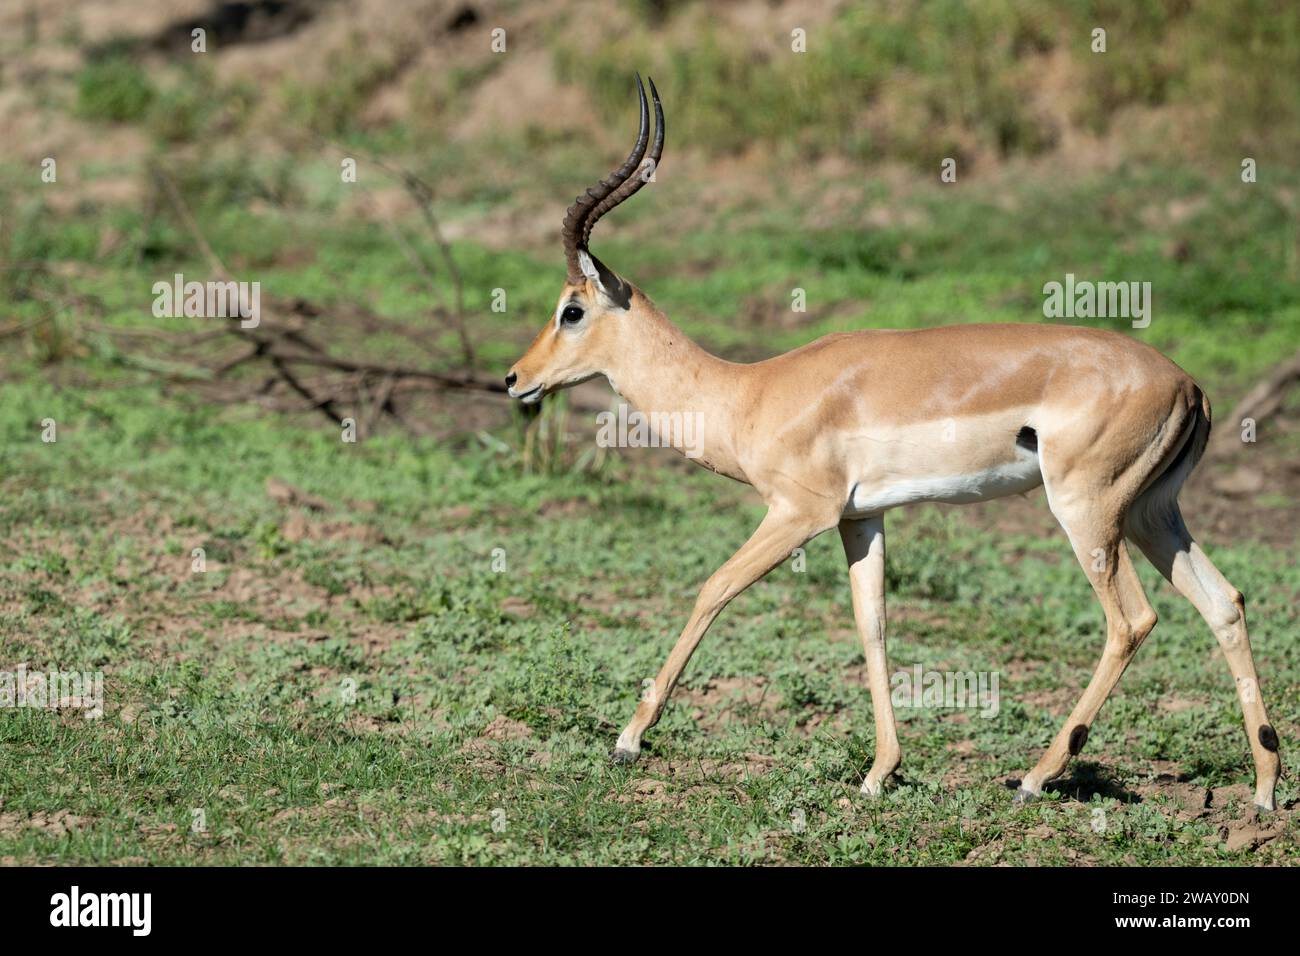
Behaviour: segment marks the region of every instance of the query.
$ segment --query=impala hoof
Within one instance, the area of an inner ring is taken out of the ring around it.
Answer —
[[[896,783],[896,778],[891,773],[878,780],[873,779],[870,775],[865,779],[860,789],[860,793],[864,796],[870,799],[876,799],[882,797],[886,788]]]
[[[1040,795],[1023,788],[1019,788],[1013,800],[1015,805],[1024,805],[1036,801]]]
[[[1273,814],[1275,811],[1275,806],[1270,806],[1258,803],[1254,803],[1253,806],[1258,816],[1267,816]]]
[[[632,751],[621,748],[615,748],[610,755],[610,760],[613,765],[629,765],[636,762],[639,756],[639,752]]]

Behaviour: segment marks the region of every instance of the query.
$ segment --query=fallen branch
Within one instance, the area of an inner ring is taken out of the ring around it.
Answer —
[[[259,393],[267,396],[280,383],[305,403],[303,410],[319,411],[336,424],[342,425],[347,407],[364,409],[363,430],[370,431],[385,414],[407,430],[415,430],[399,412],[395,401],[401,381],[422,381],[440,390],[453,389],[505,394],[504,384],[478,374],[473,367],[473,350],[463,324],[463,299],[460,277],[430,208],[425,215],[439,247],[445,249],[445,258],[455,289],[457,315],[467,367],[459,374],[334,357],[300,326],[304,315],[309,319],[321,313],[316,307],[297,299],[287,307],[263,299],[262,321],[254,328],[246,328],[240,315],[229,316],[219,335],[231,335],[246,344],[235,355],[206,370],[212,378],[220,379],[243,365],[267,362],[273,374],[262,383]],[[189,233],[215,277],[224,282],[235,281],[229,269],[208,242],[175,182],[159,167],[153,171],[184,229]],[[345,373],[343,381],[311,382],[300,373],[299,368],[313,368]],[[395,172],[426,204],[432,193],[415,176]],[[430,282],[434,279],[432,270],[409,244],[405,244]],[[205,333],[191,340],[212,340],[214,333]],[[367,321],[373,329],[377,318],[367,313]],[[379,382],[377,394],[371,395],[371,382]],[[286,315],[296,315],[297,325],[286,319]]]
[[[328,397],[319,398],[298,379],[290,370],[282,359],[272,358],[271,363],[281,377],[290,387],[307,401],[309,408],[320,410],[338,425],[343,425],[344,417],[337,410],[334,400]]]
[[[321,140],[344,156],[360,158],[391,176],[400,183],[419,208],[451,282],[453,293],[453,306],[451,318],[460,340],[465,367],[472,372],[476,366],[475,353],[465,320],[463,281],[450,245],[433,210],[434,191],[429,184],[406,169],[396,167],[374,156],[338,143]],[[436,283],[432,269],[415,248],[411,246],[395,225],[390,223],[390,231],[394,232],[410,258],[436,290]]]
[[[1232,410],[1223,422],[1225,426],[1214,433],[1213,442],[1217,450],[1225,450],[1239,441],[1238,430],[1242,421],[1248,418],[1258,422],[1271,416],[1281,407],[1289,391],[1300,379],[1300,351],[1288,360],[1278,365],[1262,380],[1252,388]]]
[[[273,349],[270,354],[274,360],[332,369],[339,371],[372,375],[413,378],[436,383],[443,387],[505,394],[507,390],[502,382],[474,374],[455,375],[407,367],[351,361],[322,354],[303,355],[282,353]]]

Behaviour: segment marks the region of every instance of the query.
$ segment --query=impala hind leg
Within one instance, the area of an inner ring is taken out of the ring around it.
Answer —
[[[1243,597],[1222,575],[1191,537],[1175,501],[1166,499],[1144,509],[1135,508],[1128,525],[1129,534],[1156,567],[1195,607],[1211,628],[1219,643],[1234,678],[1256,771],[1255,806],[1268,812],[1275,809],[1274,791],[1281,769],[1277,735],[1269,721],[1260,691],[1247,630]]]
[[[839,528],[849,567],[853,609],[866,660],[875,724],[875,759],[861,787],[862,793],[874,796],[881,794],[885,782],[900,765],[901,755],[891,698],[885,640],[886,620],[885,597],[885,548],[883,515],[862,520],[845,520],[840,523]]]
[[[1072,712],[1039,762],[1023,779],[1018,800],[1027,800],[1041,794],[1043,784],[1061,774],[1071,758],[1079,753],[1086,742],[1092,723],[1139,647],[1156,623],[1156,615],[1148,602],[1124,544],[1119,520],[1112,511],[1088,508],[1061,508],[1054,504],[1053,510],[1061,522],[1105,612],[1107,627],[1106,646],[1092,678]]]
[[[712,575],[701,589],[688,622],[660,672],[639,703],[631,721],[619,736],[611,758],[617,763],[633,762],[639,754],[643,733],[657,722],[670,695],[696,647],[715,618],[730,601],[790,556],[792,551],[820,532],[834,525],[835,520],[820,521],[811,517],[816,511],[788,506],[773,506],[748,541]]]

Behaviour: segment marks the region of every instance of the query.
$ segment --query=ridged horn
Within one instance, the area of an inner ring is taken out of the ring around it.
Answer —
[[[580,244],[580,248],[586,248],[592,229],[597,221],[607,212],[623,202],[643,187],[656,170],[661,157],[664,141],[664,121],[661,101],[652,78],[648,78],[655,111],[655,138],[648,155],[644,156],[644,163],[639,156],[636,171],[609,195],[593,208],[583,227]]]
[[[568,209],[562,227],[562,235],[569,281],[580,282],[583,276],[579,260],[579,250],[585,251],[593,226],[604,214],[641,188],[646,180],[645,174],[639,173],[649,137],[649,109],[644,86],[638,73],[636,77],[640,107],[640,125],[637,140],[626,160],[605,179],[585,191]],[[656,167],[662,153],[663,139],[663,115],[659,96],[651,78],[650,85],[654,100],[657,130],[654,144],[650,152],[650,157]]]

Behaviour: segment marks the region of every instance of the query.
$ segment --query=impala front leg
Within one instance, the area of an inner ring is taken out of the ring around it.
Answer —
[[[643,733],[658,721],[665,705],[692,654],[714,619],[731,600],[791,555],[794,549],[835,523],[835,517],[819,521],[819,511],[790,505],[773,506],[748,541],[708,579],[699,594],[690,618],[662,669],[638,705],[631,721],[619,736],[612,758],[617,763],[630,763],[638,757]]]
[[[873,706],[876,739],[874,762],[861,787],[861,793],[878,797],[885,782],[897,768],[902,758],[891,700],[885,641],[886,618],[885,607],[885,548],[883,515],[866,519],[841,521],[839,528],[849,566],[853,609],[857,626],[863,645]]]

